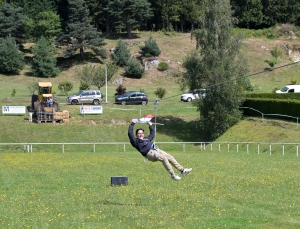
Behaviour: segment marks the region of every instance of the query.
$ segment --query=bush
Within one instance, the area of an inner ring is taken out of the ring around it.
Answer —
[[[146,41],[145,42],[145,46],[141,47],[141,50],[144,56],[147,54],[148,56],[150,53],[150,56],[159,56],[161,52],[155,40],[151,37]]]
[[[157,88],[155,92],[153,93],[160,99],[161,99],[165,96],[166,92],[166,89],[162,88]]]
[[[158,66],[158,68],[162,71],[164,71],[169,69],[169,65],[165,62],[160,62]]]
[[[126,93],[126,89],[127,88],[123,87],[123,85],[119,85],[116,89],[116,93],[115,96],[120,95],[122,95]]]
[[[127,48],[126,44],[122,41],[124,40],[119,39],[118,43],[112,55],[112,59],[114,60],[117,65],[122,67],[126,66],[128,61],[130,58],[130,52]]]
[[[126,68],[125,66],[125,71],[124,75],[128,77],[140,79],[143,75],[145,70],[141,66],[139,62],[139,61],[134,58],[131,58],[129,62],[128,61]]]
[[[14,97],[15,97],[16,91],[16,89],[13,89],[11,96]]]
[[[107,59],[107,54],[105,49],[100,49],[99,51],[95,51],[97,55],[98,55],[102,58],[105,59]]]
[[[58,88],[63,94],[68,95],[68,92],[72,90],[73,89],[73,85],[72,83],[68,81],[64,81],[64,82],[59,83]]]

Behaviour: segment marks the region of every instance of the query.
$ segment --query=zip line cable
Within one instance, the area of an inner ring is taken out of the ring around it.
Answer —
[[[238,80],[244,78],[253,76],[258,75],[263,73],[272,71],[278,69],[282,68],[299,63],[300,61],[296,61],[294,62],[280,66],[269,69],[262,71],[250,74],[245,76],[241,76],[234,79],[226,80],[219,83],[216,83],[212,85],[205,87],[204,87],[205,89],[214,87],[215,86],[224,84],[230,82]],[[159,100],[164,100],[169,99],[180,95],[182,94],[179,94],[172,96],[161,99]],[[202,89],[201,87],[200,89]]]

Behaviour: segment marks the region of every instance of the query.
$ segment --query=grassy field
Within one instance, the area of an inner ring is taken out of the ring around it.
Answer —
[[[183,152],[179,146],[162,146],[170,152],[184,165],[194,169],[192,173],[179,182],[172,181],[160,163],[144,163],[140,154],[128,146],[124,154],[123,145],[114,146],[98,146],[95,154],[91,146],[68,145],[62,155],[60,146],[46,145],[34,147],[33,153],[24,153],[22,146],[0,146],[0,228],[246,228],[300,228],[299,216],[300,212],[299,160],[291,147],[286,147],[286,155],[282,156],[280,146],[273,146],[274,153],[270,156],[268,152],[269,146],[262,146],[260,155],[253,148],[248,155],[243,147],[237,154],[232,144],[230,152],[213,150],[199,151],[199,146],[191,145]],[[44,123],[40,124],[28,122],[27,116],[0,116],[0,143],[19,143],[128,142],[127,129],[131,119],[157,113],[157,122],[165,124],[157,127],[157,142],[201,142],[203,138],[198,126],[199,113],[192,103],[184,103],[179,101],[182,92],[177,82],[178,77],[153,69],[148,71],[141,80],[123,78],[123,85],[129,90],[142,89],[149,95],[149,104],[145,106],[122,106],[113,104],[116,84],[108,83],[107,103],[103,103],[103,114],[80,116],[79,107],[65,104],[66,95],[61,94],[57,89],[58,84],[65,80],[73,81],[74,87],[70,94],[78,92],[79,81],[76,77],[77,66],[85,63],[76,59],[65,62],[61,72],[56,78],[44,79],[31,77],[29,65],[19,75],[11,76],[0,75],[0,107],[7,105],[30,105],[31,92],[26,88],[32,82],[51,81],[57,91],[62,110],[68,110],[71,115],[70,122],[61,124]],[[215,141],[222,142],[257,142],[298,143],[300,134],[297,123],[246,117]],[[131,50],[132,55],[137,56],[139,46],[152,35],[162,50],[160,60],[168,62],[174,71],[183,71],[181,64],[188,52],[195,47],[195,42],[190,40],[190,34],[165,35],[161,33],[140,32],[135,34],[134,39],[125,39]],[[263,38],[245,40],[245,50],[249,59],[250,73],[260,72],[269,66],[265,62],[271,58],[270,49],[276,45],[299,43],[299,41],[290,39],[270,40]],[[299,64],[262,73],[249,78],[254,87],[254,92],[269,92],[290,83],[291,78],[295,76],[299,80]],[[110,187],[110,176],[129,176],[129,185],[122,187]],[[158,111],[154,110],[155,91],[159,86],[167,89],[166,98],[160,101]],[[114,47],[121,35],[108,35],[106,49]],[[278,66],[293,62],[293,57],[283,55]],[[114,79],[123,77],[121,69]],[[15,97],[10,96],[14,88],[16,92]],[[100,89],[105,95],[105,87]]]
[[[117,228],[239,228],[260,229],[270,228],[291,229],[300,228],[300,207],[299,197],[300,193],[299,172],[300,161],[293,156],[270,156],[266,154],[247,154],[207,152],[172,153],[183,166],[193,167],[193,171],[180,181],[173,181],[160,163],[144,162],[138,152],[132,150],[126,153],[102,151],[98,153],[52,153],[50,148],[43,153],[0,153],[0,178],[0,227],[5,229],[12,228]],[[128,176],[129,185],[125,186],[110,186],[111,176]]]

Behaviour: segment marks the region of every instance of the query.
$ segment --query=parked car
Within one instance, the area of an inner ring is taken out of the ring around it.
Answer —
[[[130,91],[126,93],[125,94],[116,96],[115,99],[115,103],[124,105],[129,104],[139,104],[146,105],[148,102],[148,97],[144,92],[138,91]]]
[[[68,104],[76,105],[77,104],[92,104],[97,105],[101,103],[102,101],[102,95],[100,91],[101,90],[82,90],[77,93],[77,94],[70,96],[68,96],[66,100]]]
[[[191,91],[190,91],[187,93],[181,95],[181,101],[187,102],[191,102],[193,100],[200,98],[204,98],[206,95],[206,89],[195,89]]]
[[[300,91],[300,85],[287,85],[281,89],[276,91],[276,93],[299,93]]]

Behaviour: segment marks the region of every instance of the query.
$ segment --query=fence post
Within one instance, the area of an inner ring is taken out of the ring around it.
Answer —
[[[228,144],[228,153],[230,149],[229,143]]]
[[[213,144],[211,142],[211,152],[212,150],[212,146]]]
[[[219,153],[220,151],[220,142],[219,144]]]
[[[271,143],[269,149],[270,147],[270,154],[271,156],[272,147]]]
[[[296,155],[298,158],[298,143],[296,146]]]
[[[282,154],[284,157],[284,144],[282,144]]]
[[[126,144],[124,142],[124,152],[126,152]]]
[[[62,144],[62,150],[64,154],[64,144]]]
[[[247,142],[247,155],[249,152],[249,144]]]
[[[96,147],[95,142],[94,145],[94,152],[95,154]]]
[[[237,154],[238,152],[238,142],[237,144]]]
[[[259,146],[259,142],[258,145],[258,155],[260,153]]]

